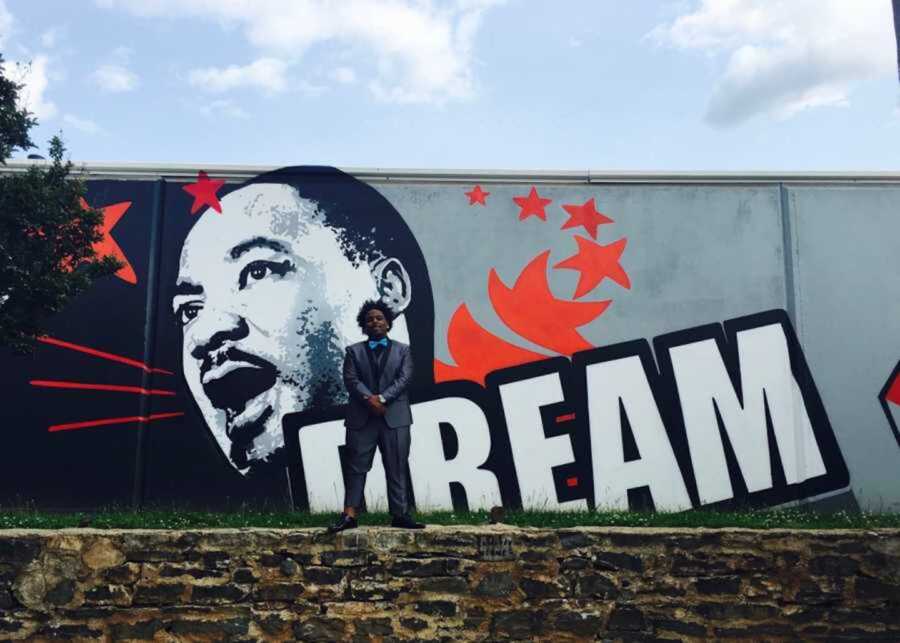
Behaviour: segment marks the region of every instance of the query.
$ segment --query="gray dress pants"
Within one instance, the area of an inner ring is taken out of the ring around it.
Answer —
[[[409,502],[407,468],[410,449],[410,426],[390,428],[382,417],[370,417],[365,426],[359,429],[347,430],[346,440],[348,472],[344,506],[359,508],[363,501],[366,476],[372,466],[376,445],[380,451],[386,475],[389,512],[396,517],[406,515],[409,509]]]

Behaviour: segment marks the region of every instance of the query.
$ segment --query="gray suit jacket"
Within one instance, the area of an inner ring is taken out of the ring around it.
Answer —
[[[343,379],[350,398],[346,413],[345,426],[350,430],[362,428],[370,417],[369,407],[364,400],[364,396],[381,394],[385,398],[387,409],[384,419],[389,427],[393,428],[411,425],[412,421],[407,388],[413,377],[413,364],[409,346],[391,339],[381,370],[379,381],[374,381],[375,377],[369,359],[367,341],[359,342],[346,348],[343,365]]]

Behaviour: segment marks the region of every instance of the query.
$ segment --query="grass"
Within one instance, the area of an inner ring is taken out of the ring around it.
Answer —
[[[708,528],[739,527],[757,529],[787,528],[794,529],[855,529],[900,528],[900,513],[845,512],[821,513],[798,509],[779,509],[738,512],[720,512],[697,510],[678,513],[663,513],[608,511],[584,512],[508,511],[503,523],[524,527],[565,528],[585,526]],[[211,512],[176,510],[107,510],[95,513],[58,513],[26,509],[0,509],[0,529],[25,528],[55,529],[77,527],[139,529],[258,528],[307,528],[324,527],[334,520],[336,514],[242,510],[226,512]],[[437,511],[417,514],[417,519],[430,525],[482,525],[488,523],[488,512],[453,513]],[[361,526],[389,525],[391,517],[385,513],[369,513],[361,517]]]

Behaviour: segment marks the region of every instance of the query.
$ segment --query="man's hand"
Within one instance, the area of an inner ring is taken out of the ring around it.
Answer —
[[[386,407],[379,399],[378,395],[372,395],[365,398],[370,410],[374,414],[378,416],[384,416],[386,412]]]

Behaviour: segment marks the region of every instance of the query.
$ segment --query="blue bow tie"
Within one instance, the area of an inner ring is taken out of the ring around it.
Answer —
[[[388,339],[385,337],[379,340],[369,340],[368,345],[370,349],[375,350],[377,346],[382,346],[386,348],[388,345]]]

